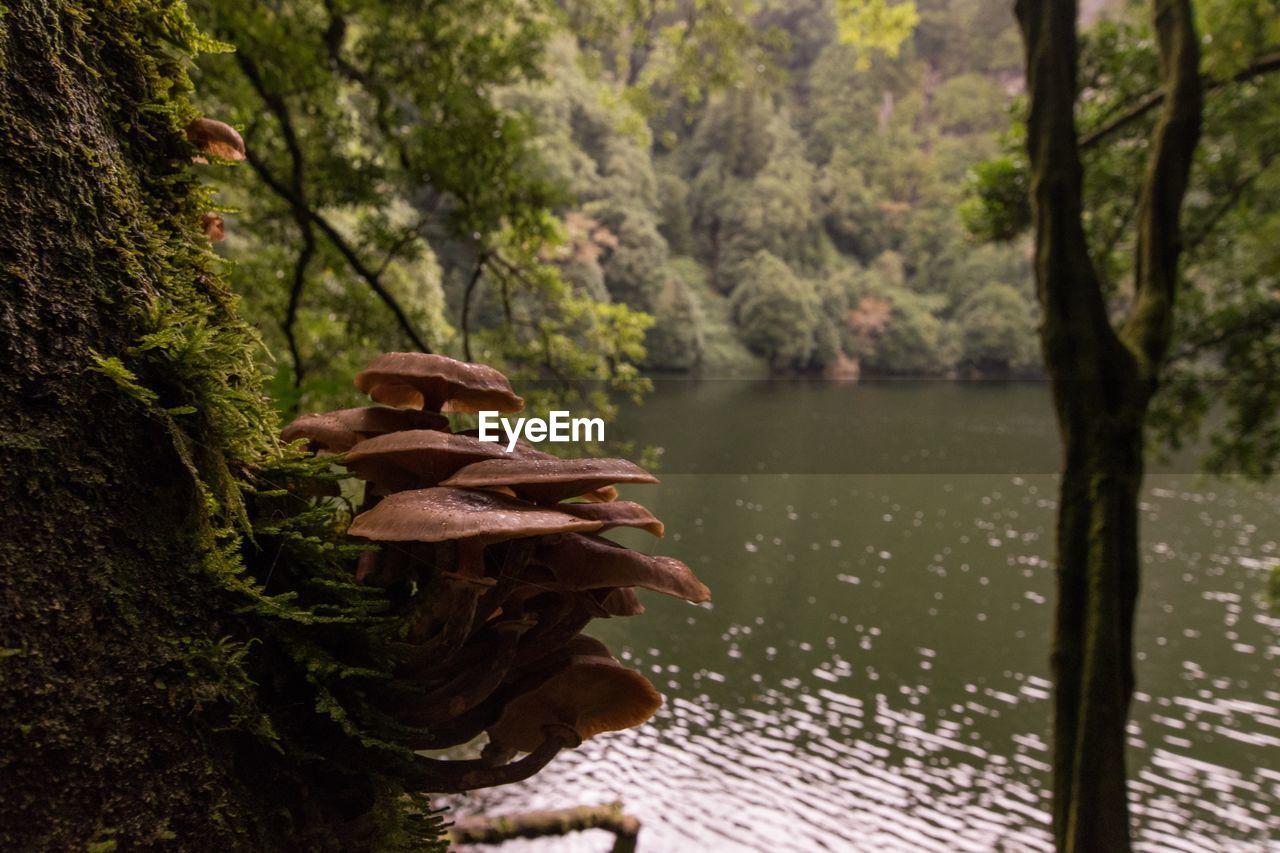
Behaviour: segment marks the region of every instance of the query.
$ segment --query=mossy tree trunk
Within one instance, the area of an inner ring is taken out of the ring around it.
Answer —
[[[200,690],[217,680],[186,677],[196,650],[213,650],[227,631],[225,600],[209,567],[226,504],[217,487],[256,445],[266,446],[268,418],[254,378],[250,338],[235,319],[198,224],[207,197],[196,181],[182,128],[191,116],[181,47],[198,38],[172,0],[90,3],[77,0],[7,0],[0,10],[0,310],[0,455],[7,484],[0,533],[0,848],[7,850],[111,850],[168,846],[191,850],[267,849],[276,805],[239,762],[201,706]],[[151,359],[172,343],[144,338],[165,328],[198,335],[207,348]],[[219,396],[236,401],[212,412],[201,401]],[[215,422],[231,413],[238,424]]]
[[[1170,341],[1180,248],[1180,211],[1199,131],[1201,104],[1197,39],[1189,0],[1154,0],[1152,7],[1158,37],[1165,91],[1164,112],[1152,136],[1137,225],[1135,282],[1129,312],[1114,325],[1086,241],[1082,215],[1083,172],[1074,122],[1077,53],[1076,4],[1065,0],[1018,0],[1017,11],[1026,44],[1030,109],[1027,129],[1036,243],[1035,269],[1043,319],[1041,338],[1065,452],[1058,514],[1057,605],[1053,667],[1055,684],[1053,832],[1058,850],[1089,853],[1129,850],[1130,834],[1125,765],[1127,717],[1134,686],[1133,631],[1139,588],[1139,495],[1143,474],[1143,426]]]

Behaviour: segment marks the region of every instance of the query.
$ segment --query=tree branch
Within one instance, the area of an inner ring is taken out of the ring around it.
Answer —
[[[294,387],[300,388],[304,378],[304,368],[294,329],[299,308],[301,296],[305,284],[306,272],[316,248],[313,230],[309,219],[304,218],[299,224],[303,238],[303,246],[295,262],[293,279],[286,314],[282,324],[282,331],[286,339],[293,363]]]
[[[1262,158],[1261,166],[1234,184],[1225,196],[1204,221],[1198,223],[1195,232],[1187,238],[1183,250],[1188,255],[1196,251],[1213,233],[1223,218],[1234,209],[1248,188],[1270,169],[1275,162],[1274,156],[1268,155]]]
[[[291,206],[296,217],[316,226],[339,252],[358,276],[362,278],[393,314],[402,331],[417,349],[423,352],[431,352],[396,299],[384,286],[378,274],[367,266],[334,226],[307,204],[305,197],[299,195],[276,176],[250,145],[246,152],[246,160],[267,186]],[[234,56],[250,83],[280,124],[286,147],[293,158],[296,179],[301,182],[302,157],[301,150],[288,108],[283,99],[269,90],[252,60],[242,51],[237,51]]]
[[[463,343],[464,359],[469,362],[473,359],[470,344],[470,327],[469,323],[470,307],[474,291],[485,268],[488,253],[482,252],[477,258],[474,269],[465,289],[461,308],[460,327]]]
[[[1182,249],[1181,210],[1200,133],[1203,93],[1199,69],[1199,45],[1190,0],[1154,0],[1156,33],[1165,85],[1163,112],[1154,132],[1140,201],[1135,270],[1136,297],[1132,311],[1121,334],[1145,359],[1144,372],[1154,382],[1168,349],[1173,330],[1173,308],[1178,280],[1178,263]]]
[[[1081,150],[1091,149],[1115,132],[1131,124],[1162,104],[1165,97],[1165,91],[1161,89],[1147,94],[1136,102],[1133,106],[1110,121],[1084,135],[1079,142]],[[1202,91],[1207,93],[1230,83],[1246,82],[1264,74],[1280,70],[1280,52],[1263,56],[1238,73],[1227,79],[1202,78]]]
[[[1115,367],[1111,358],[1120,348],[1111,326],[1100,281],[1090,253],[1083,223],[1083,170],[1080,159],[1074,117],[1077,88],[1077,39],[1074,16],[1075,4],[1056,0],[1017,0],[1016,9],[1026,45],[1029,104],[1027,134],[1036,253],[1035,264],[1038,292],[1045,319],[1042,335],[1046,363],[1052,375],[1075,381],[1097,380]]]

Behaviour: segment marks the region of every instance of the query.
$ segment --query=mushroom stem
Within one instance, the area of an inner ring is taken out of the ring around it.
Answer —
[[[443,625],[435,635],[423,645],[423,655],[433,657],[447,657],[456,652],[470,633],[477,609],[477,605],[483,594],[494,586],[495,580],[456,573],[447,572],[442,574],[445,586],[441,593],[443,608],[447,614]],[[410,639],[421,640],[426,639],[430,620],[426,619],[413,627]]]
[[[402,724],[417,727],[428,727],[458,717],[489,697],[503,682],[515,657],[519,637],[534,624],[531,619],[503,623],[498,627],[502,632],[501,644],[496,653],[480,659],[475,666],[466,669],[444,684],[429,691],[416,699],[412,707],[396,716]]]
[[[563,749],[576,747],[582,742],[572,727],[556,724],[543,728],[545,739],[538,748],[521,759],[498,767],[489,766],[483,759],[455,761],[441,760],[418,756],[413,765],[417,775],[410,785],[413,790],[426,793],[458,793],[517,782],[528,778],[543,768]]]
[[[477,606],[477,614],[483,619],[503,605],[520,579],[532,556],[537,545],[536,536],[507,542],[502,564],[494,587],[486,593]]]
[[[544,612],[537,613],[538,626],[523,638],[513,666],[518,669],[534,664],[560,648],[570,639],[582,631],[592,618],[591,614],[576,596],[563,596],[554,600]]]
[[[459,575],[471,578],[482,578],[485,574],[484,553],[485,547],[484,542],[477,538],[466,538],[457,541],[457,571]]]

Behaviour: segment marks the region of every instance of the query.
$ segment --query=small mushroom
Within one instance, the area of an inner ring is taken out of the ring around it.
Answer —
[[[225,224],[223,219],[220,215],[213,213],[206,213],[202,216],[201,225],[206,237],[212,242],[218,242],[225,240]]]
[[[490,366],[463,362],[440,355],[413,352],[409,353],[386,353],[374,359],[355,379],[356,387],[376,401],[387,405],[440,412],[459,412],[474,413],[486,410],[505,412],[519,411],[523,406],[523,399],[514,393],[505,375]]]
[[[600,537],[567,534],[542,542],[535,553],[534,562],[549,566],[564,589],[573,590],[626,587],[641,587],[696,603],[710,601],[710,591],[683,562],[670,557],[644,555]]]
[[[305,438],[311,451],[320,454],[335,454],[347,451],[359,441],[359,436],[330,413],[303,414],[281,430],[281,439],[288,443]]]
[[[591,654],[573,656],[566,667],[534,689],[515,698],[508,703],[500,719],[488,729],[490,741],[484,755],[491,762],[501,756],[537,750],[543,744],[545,728],[557,723],[571,727],[583,741],[601,733],[634,727],[648,720],[662,704],[662,697],[644,676],[626,668],[609,655]]]
[[[551,504],[617,483],[658,483],[657,478],[635,464],[623,459],[601,458],[576,459],[512,457],[495,457],[468,465],[454,473],[444,484],[453,486],[472,488],[511,487],[520,497],[542,504]]]
[[[480,441],[473,437],[447,433],[436,430],[410,429],[373,437],[362,441],[347,454],[343,464],[359,477],[390,491],[398,491],[435,486],[463,467],[475,461],[493,458],[504,452],[498,444]]]
[[[281,431],[283,441],[290,442],[306,437],[313,450],[334,453],[345,452],[362,440],[393,432],[413,430],[448,430],[448,420],[443,415],[377,406],[370,406],[301,415]]]
[[[186,127],[187,139],[204,154],[230,161],[241,161],[245,159],[245,146],[241,135],[232,127],[222,122],[206,118],[197,118]],[[194,162],[208,162],[203,156],[197,156]]]

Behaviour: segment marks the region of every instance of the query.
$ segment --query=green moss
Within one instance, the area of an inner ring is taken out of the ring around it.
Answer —
[[[2,520],[26,538],[0,543],[0,719],[0,846],[10,849],[138,849],[174,843],[190,850],[430,848],[439,836],[439,817],[403,794],[409,761],[366,697],[392,678],[378,640],[400,622],[383,594],[351,582],[357,549],[344,543],[346,505],[302,496],[326,470],[281,448],[255,363],[257,336],[235,315],[235,301],[197,224],[212,195],[193,168],[183,128],[194,115],[184,63],[192,52],[220,47],[197,33],[177,0],[113,0],[92,4],[28,0],[0,18],[0,142],[13,155],[0,168],[6,192],[0,200],[0,269],[9,298],[0,307],[0,340],[14,365],[0,381],[0,465],[20,475]]]

